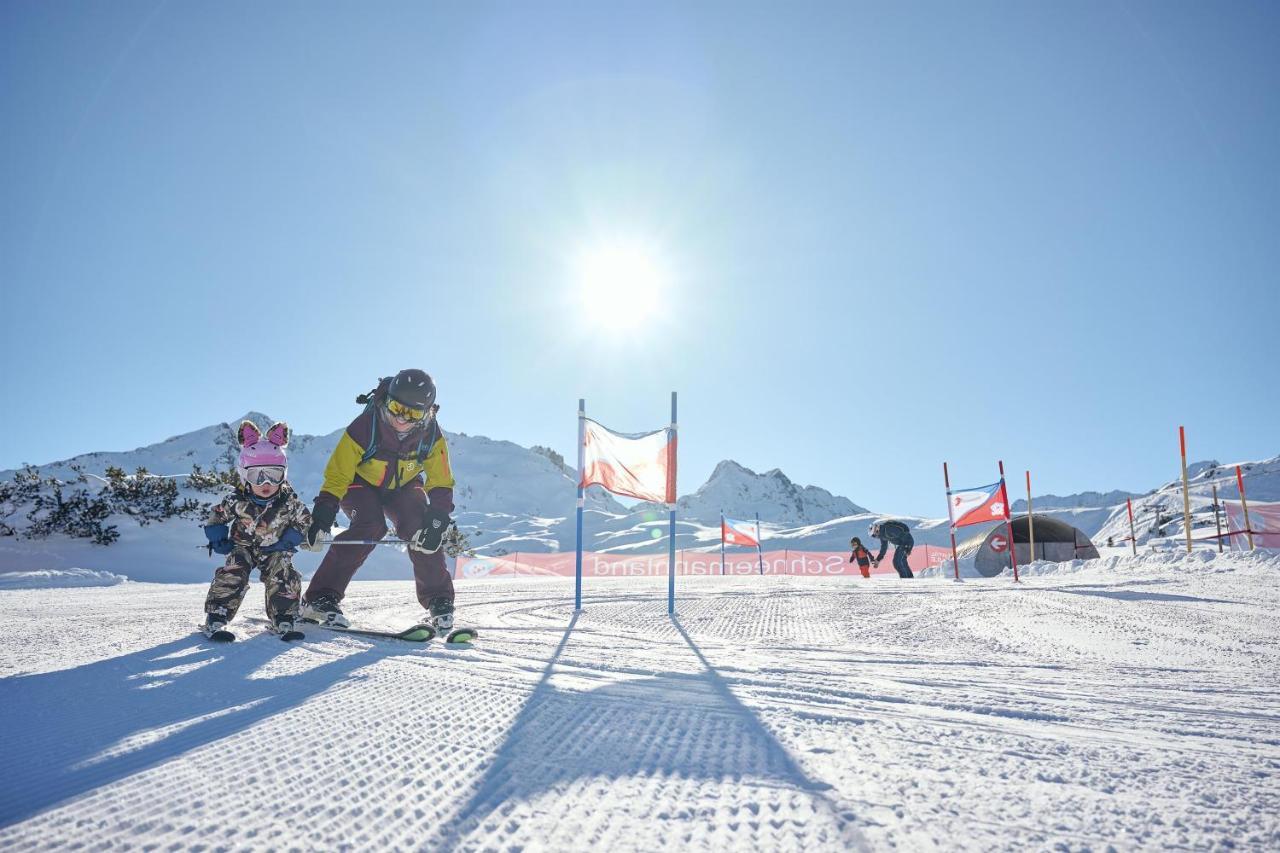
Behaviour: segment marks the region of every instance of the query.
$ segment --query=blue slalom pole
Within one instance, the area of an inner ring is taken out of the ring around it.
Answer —
[[[721,565],[721,571],[722,577],[725,573],[725,544],[724,546],[725,518],[722,510],[721,515]]]
[[[580,397],[578,415],[578,482],[576,513],[576,553],[575,576],[575,611],[582,611],[582,555],[583,522],[585,499],[585,491],[582,483],[585,465],[584,446],[585,416],[585,399]]]
[[[755,518],[756,524],[756,537],[758,550],[759,566],[759,574],[763,577],[762,538],[760,532],[760,527],[758,513],[757,511]]]
[[[674,390],[671,395],[671,435],[668,452],[668,497],[671,498],[669,522],[669,557],[668,570],[669,578],[668,601],[668,614],[674,616],[675,612],[676,538],[676,474],[677,452],[676,442],[677,430],[677,394]]]

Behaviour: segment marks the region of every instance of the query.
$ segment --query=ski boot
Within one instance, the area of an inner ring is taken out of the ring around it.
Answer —
[[[428,610],[428,616],[425,623],[433,629],[436,637],[444,637],[447,643],[468,643],[477,636],[477,632],[470,628],[455,627],[454,616],[454,605],[452,599],[442,597],[438,597],[431,600]]]
[[[424,623],[433,627],[438,635],[445,635],[454,628],[454,609],[453,600],[445,597],[438,597],[431,600],[428,609],[428,613]]]
[[[304,602],[301,615],[302,620],[333,627],[342,628],[350,628],[350,622],[343,614],[337,599],[329,594],[321,594],[310,600]]]
[[[281,616],[274,619],[272,630],[284,641],[289,642],[303,639],[305,635],[296,629],[293,617],[289,616]]]
[[[204,623],[201,627],[201,632],[208,638],[216,642],[230,642],[235,640],[235,635],[225,628],[227,624],[226,607],[218,607],[215,612],[208,612]]]

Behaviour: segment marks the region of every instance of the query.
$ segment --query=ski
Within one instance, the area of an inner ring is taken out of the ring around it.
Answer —
[[[323,629],[340,633],[377,638],[402,640],[407,642],[424,643],[432,639],[436,636],[435,628],[426,624],[416,624],[401,631],[395,631],[349,627],[344,627],[303,620],[299,620],[314,625]]]
[[[409,642],[424,643],[434,639],[437,635],[435,628],[429,624],[421,623],[413,625],[401,631],[384,630],[328,625],[303,619],[308,624],[314,624],[318,627],[340,633],[387,639],[395,639]],[[480,635],[475,628],[460,627],[452,630],[445,637],[445,643],[455,645],[467,644]]]

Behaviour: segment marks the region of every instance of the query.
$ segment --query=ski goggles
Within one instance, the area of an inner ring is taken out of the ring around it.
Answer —
[[[283,484],[286,478],[286,468],[282,466],[255,466],[244,470],[244,476],[249,485],[261,485],[268,484],[279,485]]]
[[[417,422],[423,420],[426,416],[426,410],[407,406],[393,399],[389,399],[386,405],[387,411],[391,416],[407,422]]]

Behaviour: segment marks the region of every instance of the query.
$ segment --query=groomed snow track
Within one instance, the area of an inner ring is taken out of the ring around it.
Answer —
[[[241,642],[217,647],[192,634],[204,589],[138,583],[102,588],[0,592],[3,641],[0,847],[7,849],[610,849],[950,849],[1206,847],[1273,849],[1280,844],[1280,710],[1275,675],[1280,658],[1278,561],[1232,554],[1223,559],[1102,560],[1013,585],[1007,577],[970,582],[778,578],[682,579],[678,620],[667,618],[664,578],[589,582],[585,613],[573,614],[570,581],[472,581],[458,586],[462,614],[483,633],[472,648],[427,647],[312,631],[301,644],[285,645],[254,621],[236,619]],[[354,584],[345,609],[365,623],[393,627],[415,617],[409,582]],[[247,616],[262,606],[256,591],[245,602]]]

